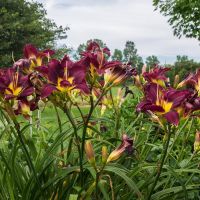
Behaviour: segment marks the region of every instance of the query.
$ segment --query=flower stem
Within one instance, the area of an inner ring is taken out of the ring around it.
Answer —
[[[82,167],[81,167],[83,170],[83,159],[85,142],[86,134],[88,126],[88,124],[95,108],[96,108],[103,97],[106,93],[108,91],[104,90],[103,90],[97,101],[96,101],[94,105],[94,101],[92,95],[90,97],[90,104],[91,104],[89,112],[85,121],[84,122],[84,126],[82,134],[82,139],[81,143],[82,141],[81,152],[81,163]],[[84,184],[84,178],[82,173],[81,182],[82,187]]]
[[[80,143],[77,131],[77,127],[75,122],[71,114],[71,113],[67,107],[65,110],[64,108],[64,111],[68,118],[72,126],[74,131],[74,135],[76,139],[77,146],[79,155],[80,169],[81,175],[81,177],[83,172],[82,157]]]
[[[90,100],[90,102],[91,104],[89,112],[85,121],[84,120],[84,125],[82,137],[81,152],[80,166],[82,170],[80,171],[82,172],[81,175],[81,186],[85,185],[84,184],[83,168],[83,157],[84,151],[85,141],[86,135],[88,124],[93,112],[94,108],[94,105],[93,98],[91,95]]]
[[[54,106],[56,113],[58,123],[59,127],[59,131],[61,135],[62,133],[62,125],[58,110],[55,104]],[[61,140],[61,148],[60,146],[61,150],[61,156],[63,160],[62,162],[64,165],[64,147],[63,140]]]
[[[36,180],[38,186],[41,185],[39,180],[37,176],[37,174],[35,170],[34,166],[28,151],[25,144],[21,134],[20,127],[20,126],[16,119],[13,119],[13,120],[17,134],[18,137],[23,149],[26,156],[28,167],[29,165],[30,171],[31,169],[33,173]]]
[[[150,200],[154,190],[156,186],[158,181],[161,174],[162,169],[164,164],[168,149],[171,135],[172,132],[171,131],[169,126],[168,132],[166,134],[166,140],[163,146],[164,146],[163,149],[162,155],[161,162],[158,166],[157,172],[154,183],[153,184],[150,190],[149,194],[147,198],[147,200]]]

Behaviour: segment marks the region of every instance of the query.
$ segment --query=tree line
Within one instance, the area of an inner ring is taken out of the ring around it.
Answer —
[[[65,53],[72,53],[75,60],[79,59],[79,54],[83,51],[90,40],[83,44],[80,44],[78,48],[74,50],[69,48],[65,45],[57,47],[57,41],[67,38],[68,27],[57,26],[54,21],[47,18],[47,13],[42,4],[34,1],[20,0],[0,0],[0,67],[8,67],[16,60],[22,56],[22,52],[23,46],[27,43],[32,43],[40,49],[47,48],[53,48],[57,50],[56,58],[62,57]],[[190,1],[186,0],[173,0],[172,2],[157,0],[153,0],[152,2],[156,9],[160,11],[163,15],[168,16],[169,20],[168,20],[174,30],[174,34],[179,37],[183,36],[196,38],[199,42],[200,27],[200,0],[194,0]],[[112,59],[131,63],[140,72],[145,63],[149,69],[161,63],[160,62],[156,55],[150,55],[144,60],[138,53],[135,43],[132,41],[127,41],[123,50],[115,49],[112,56]],[[199,67],[200,63],[188,58],[188,56],[177,56],[176,62],[172,65],[166,64],[164,65],[173,69],[170,75],[173,78],[177,73],[181,78],[187,75],[189,71],[194,71]],[[107,45],[103,41],[99,39],[94,40],[102,47]]]

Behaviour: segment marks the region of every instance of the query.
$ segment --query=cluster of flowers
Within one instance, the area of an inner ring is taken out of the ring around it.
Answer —
[[[54,59],[52,58],[55,52],[52,50],[38,51],[33,45],[29,44],[25,45],[24,50],[24,58],[21,59],[15,62],[12,67],[0,70],[0,88],[1,106],[11,117],[20,114],[27,118],[30,116],[30,112],[38,108],[38,102],[48,99],[62,109],[64,109],[67,102],[72,102],[76,101],[78,96],[87,99],[88,96],[92,95],[98,97],[103,91],[108,90],[111,86],[119,84],[131,76],[135,74],[135,69],[132,68],[130,64],[124,64],[118,61],[107,61],[110,55],[110,51],[107,47],[102,49],[96,42],[91,42],[85,51],[81,53],[81,59],[75,62],[70,59],[67,55],[61,60]]]
[[[177,76],[174,82],[174,86],[172,87],[169,82],[165,74],[171,69],[167,68],[155,67],[147,73],[145,69],[142,74],[142,78],[137,76],[136,80],[137,80],[143,89],[144,97],[142,101],[137,106],[137,111],[140,111],[148,113],[153,117],[151,118],[158,122],[162,125],[166,122],[175,125],[179,124],[180,119],[189,117],[196,114],[193,112],[200,110],[200,69],[194,74],[191,73],[186,79],[179,83],[177,83]],[[142,79],[146,82],[142,86],[141,83]]]
[[[110,51],[107,47],[101,48],[96,42],[91,42],[87,47],[85,51],[81,53],[79,61],[72,61],[67,55],[61,60],[51,58],[56,53],[52,50],[38,51],[33,45],[29,44],[25,45],[24,50],[24,58],[20,59],[14,63],[12,67],[0,70],[0,96],[1,100],[0,106],[8,113],[11,118],[21,113],[25,118],[29,118],[32,111],[38,108],[39,102],[49,100],[55,105],[64,110],[69,106],[68,103],[77,105],[78,99],[85,99],[86,101],[92,96],[97,99],[101,97],[101,105],[108,104],[106,97],[106,91],[124,81],[130,77],[134,76],[136,81],[136,85],[140,86],[144,94],[144,98],[137,106],[137,111],[149,113],[153,119],[163,126],[165,122],[175,125],[178,125],[181,118],[185,118],[194,114],[194,112],[200,110],[200,69],[194,74],[190,74],[186,79],[179,83],[175,83],[172,88],[165,73],[171,69],[167,68],[156,67],[148,72],[144,70],[141,75],[137,75],[136,70],[128,63],[125,64],[119,61],[108,61],[110,55]],[[107,161],[114,160],[124,151],[132,146],[132,140],[127,140],[128,136],[124,135],[122,139],[122,144],[112,155]],[[123,94],[119,91],[119,98],[116,104],[121,104],[120,97]]]

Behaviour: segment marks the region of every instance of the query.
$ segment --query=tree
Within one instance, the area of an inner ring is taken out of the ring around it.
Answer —
[[[185,78],[185,77],[190,74],[188,73],[195,72],[200,66],[200,64],[196,62],[192,59],[189,59],[188,56],[182,56],[178,55],[177,58],[177,59],[174,65],[175,69],[175,72],[177,75],[178,73],[181,78]]]
[[[127,41],[125,45],[125,47],[123,51],[124,61],[125,62],[129,62],[133,65],[132,66],[137,68],[138,72],[141,72],[142,67],[144,63],[143,62],[142,57],[141,57],[137,54],[137,50],[134,42],[132,41]]]
[[[138,73],[141,73],[142,69],[142,68],[144,65],[144,64],[143,60],[141,56],[138,56],[137,61],[137,65],[136,65]]]
[[[190,38],[195,38],[200,41],[200,1],[198,0],[164,0],[166,1],[160,0],[153,0],[153,5],[157,8],[155,9],[159,9],[161,13],[169,18],[168,21],[169,23],[172,27],[176,36],[180,37],[183,35]]]
[[[151,67],[155,67],[154,66],[159,64],[160,62],[156,56],[152,55],[153,56],[148,56],[146,59],[146,65],[151,68]]]
[[[188,56],[183,55],[183,56],[178,55],[176,60],[173,67],[172,65],[171,68],[171,72],[170,70],[168,74],[173,83],[173,80],[175,76],[175,75],[179,75],[180,79],[181,80],[182,80],[188,76],[190,74],[188,73],[194,72],[200,67],[200,63],[196,62],[192,59],[189,59]]]
[[[125,45],[125,47],[123,51],[124,59],[125,62],[131,62],[133,64],[137,64],[137,60],[138,56],[137,54],[137,50],[135,46],[135,43],[132,41],[127,41]]]
[[[123,54],[121,50],[117,49],[115,49],[113,54],[112,59],[115,60],[122,61],[123,59]]]
[[[32,2],[24,0],[1,0],[0,3],[0,62],[0,66],[5,67],[9,65],[13,62],[12,57],[12,53],[15,60],[16,60],[22,56],[22,50],[23,46],[27,43],[31,43],[38,47],[38,48],[42,48],[51,47],[55,45],[57,39],[63,39],[67,37],[66,32],[69,28],[63,28],[62,26],[58,27],[54,22],[46,17],[46,11],[40,3]]]

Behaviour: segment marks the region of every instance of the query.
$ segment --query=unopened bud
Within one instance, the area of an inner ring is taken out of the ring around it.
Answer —
[[[132,152],[133,140],[130,138],[125,134],[123,134],[122,138],[122,142],[120,146],[113,151],[112,151],[107,160],[107,163],[111,161],[115,161],[116,160],[126,151],[129,153],[131,153]]]
[[[102,163],[106,163],[108,156],[107,147],[106,146],[102,146]]]
[[[142,74],[146,72],[147,71],[146,68],[147,70],[147,65],[144,64],[142,68]]]
[[[174,79],[174,87],[176,88],[178,85],[180,79],[179,75],[176,75]]]
[[[142,86],[141,79],[140,81],[140,77],[141,76],[137,75],[134,77],[135,81],[135,85],[139,88],[143,87]]]
[[[85,150],[88,161],[88,162],[92,164],[92,165],[95,164],[95,157],[93,148],[92,144],[90,140],[87,140],[85,143]]]
[[[122,149],[117,149],[113,151],[112,151],[107,160],[107,163],[113,161],[117,160],[122,154],[125,150],[125,148],[120,148]]]
[[[87,133],[89,137],[91,137],[93,132],[92,129],[88,128],[87,129]],[[90,123],[87,124],[90,126],[92,126],[92,124]]]
[[[200,131],[197,131],[195,137],[194,148],[194,152],[199,152],[200,150]]]
[[[44,101],[40,99],[38,102],[38,106],[39,110],[43,111],[45,107],[45,105],[46,105]]]

